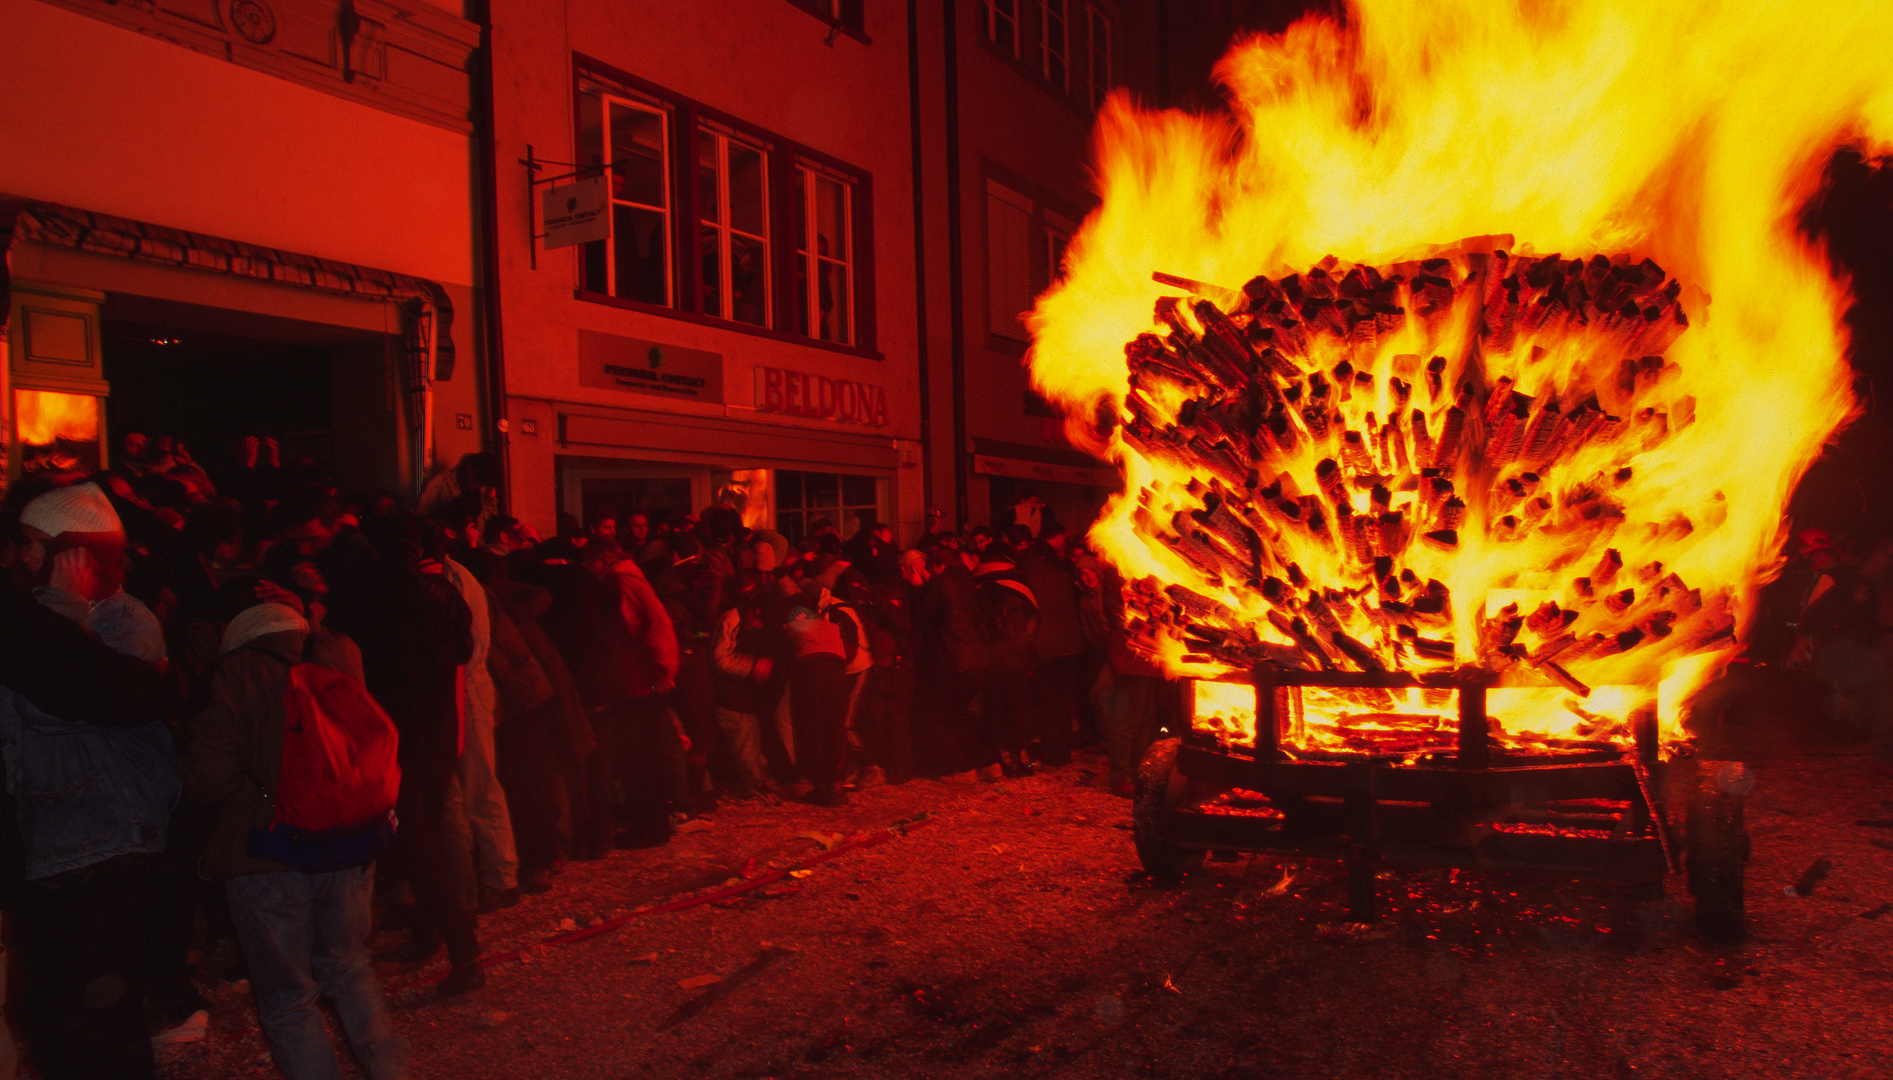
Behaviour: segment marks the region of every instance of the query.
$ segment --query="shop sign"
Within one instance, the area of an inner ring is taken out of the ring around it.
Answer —
[[[581,329],[577,332],[581,385],[721,403],[724,399],[722,354]]]
[[[544,248],[549,250],[607,239],[610,234],[609,198],[606,178],[602,175],[566,185],[550,187],[541,193]]]
[[[758,410],[884,428],[888,423],[885,387],[852,380],[835,379],[787,369],[757,366],[755,402]]]

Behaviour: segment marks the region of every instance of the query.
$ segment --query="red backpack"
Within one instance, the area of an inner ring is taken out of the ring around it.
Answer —
[[[314,873],[361,865],[387,850],[393,841],[393,814],[402,775],[397,760],[398,734],[393,722],[360,682],[333,668],[307,660],[307,646],[304,661],[289,666],[285,698],[286,717],[279,777],[273,796],[276,811],[268,829],[253,829],[248,852]]]

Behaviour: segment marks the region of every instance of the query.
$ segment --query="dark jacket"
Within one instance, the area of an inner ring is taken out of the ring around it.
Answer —
[[[249,857],[246,852],[252,828],[267,827],[274,817],[274,806],[267,792],[274,792],[280,775],[289,668],[304,659],[305,632],[285,631],[262,636],[222,656],[210,676],[207,705],[187,726],[189,737],[177,763],[187,800],[218,804],[218,820],[199,862],[199,873],[208,878],[225,878],[258,873],[284,872],[292,868],[274,861]],[[347,637],[319,630],[306,658],[360,680],[363,674],[361,653]]]
[[[553,698],[554,690],[544,668],[537,660],[516,621],[490,586],[487,590],[490,641],[486,663],[495,688],[498,708],[495,722],[500,724],[525,715]]]
[[[973,574],[955,561],[943,567],[927,581],[921,590],[914,616],[917,631],[921,641],[922,666],[934,672],[967,672],[988,670],[990,662],[980,629],[980,615]]]
[[[975,592],[980,608],[980,629],[986,643],[991,669],[996,672],[1020,673],[1030,671],[1037,663],[1035,643],[1039,625],[1036,598],[1016,570],[977,575]]]
[[[15,691],[40,709],[74,723],[118,727],[141,726],[154,720],[177,721],[183,703],[173,683],[150,664],[105,645],[76,623],[39,603],[25,590],[0,579],[0,685]]]
[[[474,647],[471,610],[449,578],[415,568],[383,565],[365,578],[365,586],[339,599],[328,624],[355,640],[360,649],[366,686],[398,728],[400,761],[404,770],[439,771],[452,768],[461,754],[462,738],[458,668],[470,660]]]
[[[0,590],[0,744],[5,746],[5,792],[15,801],[0,843],[0,868],[9,883],[77,870],[120,855],[163,851],[168,821],[179,793],[169,720],[177,706],[155,664],[163,658],[162,634],[152,614],[124,592],[94,605],[46,587],[30,598],[8,586]]]
[[[580,763],[598,746],[595,733],[585,714],[585,706],[577,685],[563,655],[540,624],[539,619],[549,611],[552,602],[550,593],[543,588],[502,578],[494,578],[490,587],[499,603],[512,618],[524,641],[546,677],[553,692],[552,703],[540,706],[541,712],[552,708],[558,725],[559,744],[568,764]]]
[[[551,603],[538,622],[563,657],[587,710],[593,711],[621,702],[630,695],[616,668],[609,642],[612,627],[606,616],[613,614],[610,594],[594,574],[574,562],[525,563],[517,568],[517,579],[548,591]]]
[[[1029,555],[1018,565],[1018,573],[1036,596],[1038,623],[1035,638],[1035,650],[1039,661],[1057,659],[1078,654],[1085,649],[1085,638],[1080,619],[1077,591],[1070,573],[1066,568],[1041,555]]]

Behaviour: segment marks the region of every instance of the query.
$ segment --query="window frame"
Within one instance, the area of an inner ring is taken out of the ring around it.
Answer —
[[[1027,213],[1028,229],[1025,246],[1027,290],[1033,298],[1040,296],[1059,279],[1060,268],[1053,253],[1060,250],[1059,241],[1068,244],[1084,215],[1061,197],[990,160],[982,161],[980,214],[981,266],[984,277],[984,336],[987,349],[1023,358],[1030,343],[994,330],[994,270],[992,246],[991,202],[995,197]]]
[[[1040,74],[1042,79],[1062,94],[1069,95],[1071,80],[1070,9],[1071,0],[1038,0],[1040,16],[1039,36]],[[1053,7],[1058,9],[1058,29],[1057,36],[1060,46],[1058,50],[1053,50]],[[1055,54],[1063,65],[1060,77],[1054,80],[1051,70],[1051,61]]]
[[[797,259],[806,260],[803,269],[810,287],[807,293],[807,309],[802,312],[812,329],[820,322],[820,278],[824,263],[839,266],[845,275],[851,305],[858,302],[855,253],[858,241],[853,228],[855,193],[854,184],[850,178],[821,167],[815,163],[797,161],[795,165],[803,196],[802,219],[805,229],[798,241]],[[821,253],[815,241],[819,227],[820,183],[823,179],[841,185],[848,203],[843,217],[847,221],[846,250],[843,256]],[[858,329],[858,316],[850,318],[852,332],[848,341],[838,341],[813,332],[806,335],[812,339],[849,346]]]
[[[769,195],[773,153],[771,146],[723,129],[720,124],[702,123],[696,133],[699,156],[692,164],[693,174],[698,180],[696,210],[698,306],[701,314],[742,325],[768,329],[777,325],[773,293],[776,283],[774,251],[777,227]],[[730,188],[730,148],[733,143],[757,152],[763,158],[763,233],[759,236],[737,228],[732,220]],[[735,237],[761,242],[764,249],[762,323],[740,319],[735,316],[734,264],[731,256]],[[701,235],[706,228],[717,233],[718,289],[722,298],[721,311],[711,312],[703,296]],[[705,220],[701,184],[701,151],[707,135],[716,152],[716,220]]]
[[[674,307],[679,301],[679,290],[676,212],[677,200],[674,154],[674,110],[660,100],[651,100],[642,95],[613,92],[600,85],[598,100],[599,146],[602,152],[602,162],[595,166],[585,162],[583,170],[598,169],[597,175],[611,175],[617,163],[613,158],[614,143],[611,132],[611,114],[614,107],[638,111],[657,116],[660,126],[659,167],[664,205],[657,206],[619,197],[612,182],[607,182],[608,210],[613,220],[613,237],[605,242],[605,294],[615,299],[650,304],[617,294],[618,263],[615,220],[619,206],[660,214],[664,222],[665,258],[664,302],[653,306]],[[584,258],[586,245],[580,245],[580,259]]]
[[[800,531],[802,536],[790,539],[793,544],[806,538],[806,524],[815,516],[832,516],[837,527],[842,530],[844,542],[855,537],[847,528],[848,519],[869,508],[874,512],[876,524],[894,524],[887,516],[890,506],[890,479],[881,474],[831,471],[825,468],[815,469],[801,468],[797,469],[773,469],[771,475],[772,500],[770,515],[771,527],[785,533]],[[832,507],[812,507],[808,505],[806,478],[810,476],[832,477],[836,482],[836,505]],[[872,481],[875,491],[875,503],[871,506],[846,500],[846,482],[849,478]],[[783,478],[785,473],[797,473],[798,506],[784,507],[781,496],[788,486]],[[799,529],[793,530],[785,528],[788,516],[798,519]]]
[[[659,305],[591,290],[587,286],[584,244],[574,249],[576,275],[574,299],[877,360],[886,358],[878,349],[875,295],[872,173],[581,53],[574,52],[571,103],[575,161],[584,146],[582,104],[587,80],[615,96],[643,99],[669,110],[669,167],[665,176],[672,198],[669,221],[671,304]],[[702,226],[698,165],[700,131],[706,126],[721,129],[746,143],[766,150],[769,281],[769,325],[761,326],[704,312],[699,232]],[[790,234],[794,217],[791,196],[798,161],[809,163],[850,184],[851,306],[853,318],[852,343],[844,344],[795,332],[793,275],[796,238]]]
[[[1023,57],[1022,38],[1023,20],[1019,18],[1019,0],[983,0],[982,7],[983,38],[988,45],[1005,55],[1005,48],[998,35],[998,30],[1002,19],[1011,27],[1011,39],[1010,58],[1016,62]],[[1002,2],[1011,4],[1011,14],[1002,13],[999,6]]]

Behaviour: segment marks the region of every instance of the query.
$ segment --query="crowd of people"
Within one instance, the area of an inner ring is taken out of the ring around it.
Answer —
[[[886,522],[814,519],[795,543],[724,505],[656,522],[641,513],[562,522],[550,539],[497,510],[495,462],[475,454],[431,480],[413,505],[394,493],[342,496],[311,467],[284,467],[272,440],[248,438],[208,469],[175,440],[131,435],[110,471],[22,478],[0,509],[0,732],[10,805],[0,819],[0,894],[22,956],[13,995],[34,1064],[48,1080],[155,1076],[153,1045],[202,1037],[210,1018],[190,963],[205,934],[228,933],[239,943],[273,1061],[291,1078],[337,1075],[319,999],[330,999],[356,1057],[373,1080],[406,1076],[407,1046],[388,1019],[368,943],[412,964],[447,954],[446,996],[481,988],[479,916],[552,889],[566,862],[669,843],[675,831],[704,828],[725,801],[843,803],[854,790],[922,778],[994,784],[1068,762],[1075,745],[1103,743],[1111,789],[1126,797],[1143,752],[1177,704],[1159,672],[1125,640],[1120,579],[1030,499],[1007,528],[951,532],[931,510],[925,534],[904,550]],[[293,810],[322,764],[299,757],[315,731],[369,733],[322,776],[354,795],[386,788],[388,805],[347,826],[308,832]],[[377,719],[399,737],[384,762],[372,750]]]

